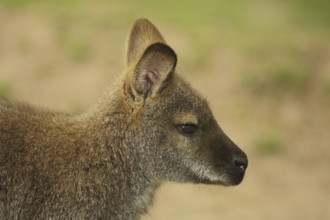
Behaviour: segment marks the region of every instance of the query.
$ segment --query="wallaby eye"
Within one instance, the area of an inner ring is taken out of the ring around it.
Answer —
[[[180,133],[187,135],[191,135],[195,133],[198,129],[197,125],[193,124],[180,124],[182,125],[178,125],[177,128]]]

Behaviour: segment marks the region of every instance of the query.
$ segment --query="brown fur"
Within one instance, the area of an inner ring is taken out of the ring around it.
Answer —
[[[236,185],[242,181],[247,164],[246,156],[222,131],[213,117],[207,103],[179,76],[175,73],[176,59],[175,53],[166,43],[156,28],[147,19],[139,19],[134,25],[129,40],[127,58],[127,72],[123,80],[93,108],[80,116],[33,107],[23,103],[12,102],[0,97],[0,216],[4,219],[136,219],[146,211],[151,202],[154,191],[162,182],[169,181],[229,185]]]

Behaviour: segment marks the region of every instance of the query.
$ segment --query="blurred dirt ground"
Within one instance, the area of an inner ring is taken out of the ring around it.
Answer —
[[[131,4],[114,1],[71,1],[50,2],[34,1],[5,0],[0,6],[0,95],[13,99],[26,101],[32,104],[77,113],[84,111],[102,94],[106,87],[118,78],[124,69],[126,39],[133,21],[139,17],[148,17],[155,23],[169,43],[179,53],[178,71],[208,99],[216,117],[224,131],[248,154],[250,163],[245,180],[239,187],[225,187],[169,183],[161,187],[156,194],[154,205],[143,220],[187,219],[192,220],[240,219],[267,220],[325,220],[330,219],[330,117],[330,26],[324,22],[328,17],[322,17],[322,6],[309,7],[306,0],[303,8],[294,9],[294,5],[280,1],[253,1],[249,4],[240,1],[236,4],[225,1],[216,2],[208,0],[209,7],[198,3],[194,9],[179,10],[184,6],[178,4],[176,9],[146,1]],[[303,16],[296,11],[305,9]],[[174,10],[171,15],[167,10]]]

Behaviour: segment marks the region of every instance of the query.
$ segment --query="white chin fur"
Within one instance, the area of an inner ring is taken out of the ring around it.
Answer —
[[[196,164],[196,162],[192,163],[190,163],[187,161],[185,161],[185,165],[199,177],[204,180],[208,180],[211,182],[220,182],[224,184],[226,184],[227,181],[228,183],[228,179],[227,175],[223,174],[219,174],[219,171],[216,171],[213,169],[200,163]]]

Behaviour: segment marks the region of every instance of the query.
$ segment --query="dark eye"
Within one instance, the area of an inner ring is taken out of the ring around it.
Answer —
[[[183,125],[178,125],[177,128],[180,133],[187,135],[191,135],[195,133],[198,129],[197,125],[193,124],[181,124]]]

